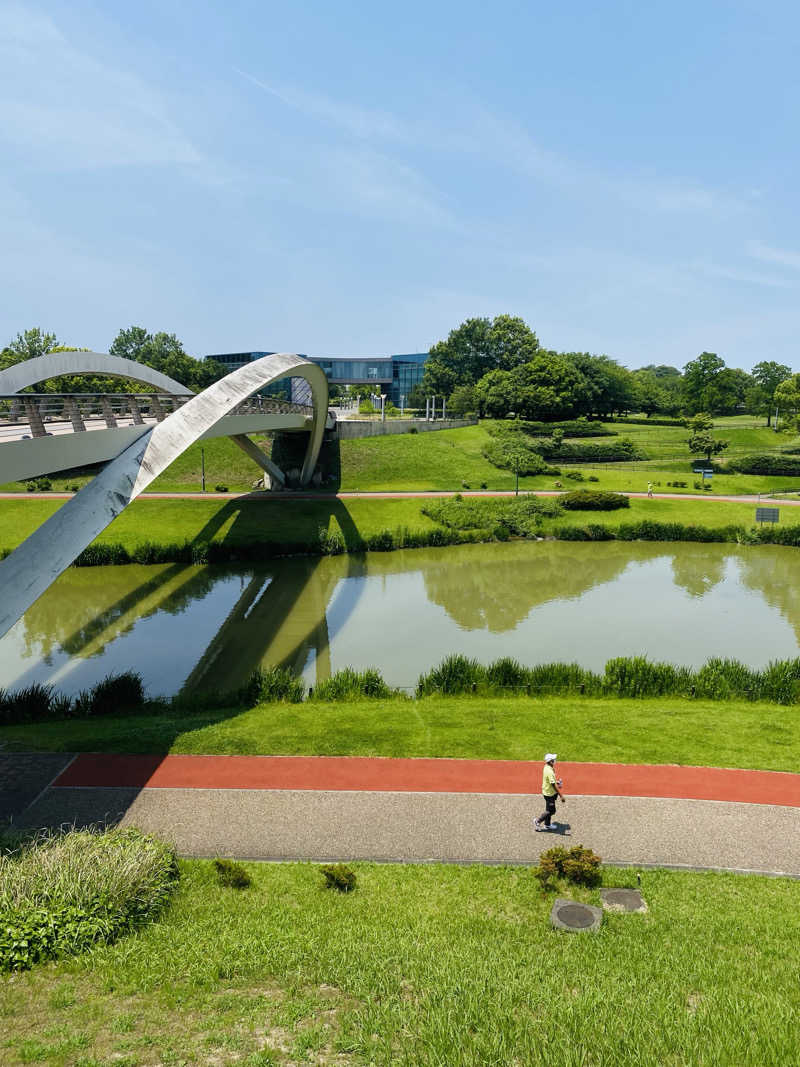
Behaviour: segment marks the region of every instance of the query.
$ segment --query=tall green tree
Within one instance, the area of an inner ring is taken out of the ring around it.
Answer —
[[[687,363],[684,369],[684,387],[687,409],[692,414],[712,410],[712,402],[715,382],[718,375],[725,367],[725,362],[715,353],[704,351],[694,360]]]
[[[557,354],[540,352],[531,360],[509,371],[495,370],[488,373],[478,382],[476,389],[482,413],[501,418],[512,410],[526,418],[552,420],[570,417],[579,413],[587,391],[586,379],[570,360]]]
[[[587,353],[571,353],[562,353],[564,358],[568,360],[579,370],[586,382],[586,391],[578,409],[580,414],[606,416],[623,413],[631,409],[636,399],[635,382],[631,372],[606,355],[594,355]]]
[[[716,455],[728,448],[730,442],[717,439],[713,436],[713,420],[708,412],[700,412],[686,422],[687,427],[690,431],[690,438],[686,441],[690,451],[693,455],[703,454],[710,465],[712,455]]]
[[[472,385],[493,369],[507,371],[529,361],[539,349],[538,339],[521,318],[501,314],[494,319],[478,318],[468,319],[448,335],[447,339],[433,345],[423,373],[423,387],[427,395],[432,394],[450,396],[457,385]]]
[[[55,334],[46,333],[37,326],[18,334],[0,353],[0,371],[20,362],[47,354],[57,348],[58,342]]]
[[[119,332],[109,349],[109,354],[140,362],[196,390],[202,390],[226,374],[226,368],[212,360],[196,360],[185,352],[182,344],[175,335],[162,332],[152,334],[140,326],[132,326]]]
[[[791,367],[772,361],[761,361],[752,368],[752,377],[757,385],[751,394],[751,405],[756,415],[766,413],[767,419],[767,426],[771,426],[771,416],[775,409],[775,393],[779,385],[791,377]]]

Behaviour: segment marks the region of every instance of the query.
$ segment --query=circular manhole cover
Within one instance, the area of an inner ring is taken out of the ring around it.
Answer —
[[[568,927],[575,929],[585,928],[591,926],[594,922],[594,915],[589,909],[579,904],[568,904],[558,909],[558,918],[561,923]]]

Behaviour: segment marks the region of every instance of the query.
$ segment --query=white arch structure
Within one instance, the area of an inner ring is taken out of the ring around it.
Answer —
[[[327,421],[328,383],[324,371],[295,354],[281,353],[266,356],[238,369],[195,396],[161,422],[152,427],[105,466],[102,471],[0,563],[0,634],[1,638],[75,558],[103,529],[184,451],[247,398],[274,381],[290,377],[302,377],[310,384],[313,400],[313,422],[300,478],[302,485],[310,481],[319,453]]]
[[[191,390],[184,385],[144,364],[129,359],[91,351],[68,351],[48,354],[18,363],[0,373],[0,395],[12,394],[54,377],[76,374],[98,374],[103,376],[122,377],[147,384],[166,392],[174,394],[190,394]]]

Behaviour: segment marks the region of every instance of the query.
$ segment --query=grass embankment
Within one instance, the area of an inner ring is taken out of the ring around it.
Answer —
[[[256,1065],[291,1063],[444,1065],[527,1064],[568,1067],[591,1062],[633,1067],[658,1063],[790,1064],[796,1059],[797,962],[795,948],[800,931],[796,881],[718,874],[644,872],[642,889],[650,910],[646,915],[608,915],[598,934],[556,935],[547,923],[553,895],[543,893],[529,869],[355,864],[359,888],[346,896],[324,889],[318,868],[305,864],[246,864],[254,884],[244,891],[220,888],[209,861],[184,861],[175,902],[160,922],[119,943],[0,982],[0,1060],[9,1067],[37,1062],[59,1067],[196,1063]],[[635,885],[633,871],[607,870],[606,885]],[[598,891],[575,889],[573,897],[597,903]]]
[[[547,748],[569,761],[704,765],[796,771],[800,765],[800,707],[734,700],[717,702],[671,698],[636,699],[572,697],[518,697],[462,696],[327,703],[263,704],[248,710],[224,709],[194,713],[164,711],[121,718],[45,722],[0,728],[0,746],[9,751],[94,751],[144,753],[340,755],[540,760]]]
[[[231,548],[256,544],[278,546],[282,552],[319,551],[320,529],[340,536],[345,547],[359,549],[365,540],[386,530],[433,531],[440,527],[421,512],[424,502],[418,499],[392,500],[361,498],[341,500],[333,497],[305,500],[266,497],[229,500],[180,500],[140,499],[133,503],[97,538],[95,544],[119,544],[131,552],[144,544],[223,543]],[[753,504],[683,500],[633,499],[630,508],[609,512],[569,511],[558,517],[543,519],[540,533],[544,536],[555,534],[558,527],[595,523],[613,527],[646,519],[711,527],[752,526],[755,514]],[[62,500],[0,500],[0,551],[13,549],[62,505]],[[794,510],[783,510],[783,525],[793,522]],[[800,522],[800,508],[795,521]]]
[[[488,420],[478,425],[461,429],[346,440],[340,443],[341,491],[409,491],[479,489],[485,484],[490,491],[514,489],[515,480],[512,472],[497,469],[481,453],[489,441]],[[704,492],[696,489],[686,442],[688,431],[683,427],[604,423],[618,435],[631,438],[648,459],[630,464],[578,466],[585,476],[597,476],[599,488],[617,491],[645,491],[649,479],[660,484],[660,490],[671,491],[667,481],[684,480],[687,487],[674,490],[691,495]],[[221,484],[236,492],[248,491],[260,477],[257,468],[230,440],[222,437],[191,446],[150,486],[150,492],[199,492],[201,488],[201,450],[204,458],[207,490]],[[793,435],[755,426],[752,417],[717,420],[716,434],[731,444],[720,460],[751,453],[773,451],[797,440]],[[785,476],[715,475],[712,490],[719,494],[748,494],[800,487],[800,479]],[[89,481],[89,475],[53,476],[52,480],[55,492]],[[521,477],[520,486],[527,489],[553,489],[554,476]],[[563,470],[579,468],[576,464],[552,462]],[[255,440],[269,452],[269,439],[255,436]],[[0,490],[21,490],[21,483],[11,483]]]

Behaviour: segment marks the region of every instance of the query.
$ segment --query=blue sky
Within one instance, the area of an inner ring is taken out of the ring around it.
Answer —
[[[193,354],[253,348],[353,356],[426,349],[469,315],[523,315],[547,347],[604,352],[631,366],[660,361],[680,366],[706,348],[747,369],[760,359],[777,359],[800,371],[800,259],[798,106],[800,102],[800,8],[791,3],[673,3],[407,2],[402,5],[155,0],[18,4],[0,2],[0,244],[0,345],[28,326],[41,325],[68,342],[105,350],[119,328],[133,323],[177,333]]]

